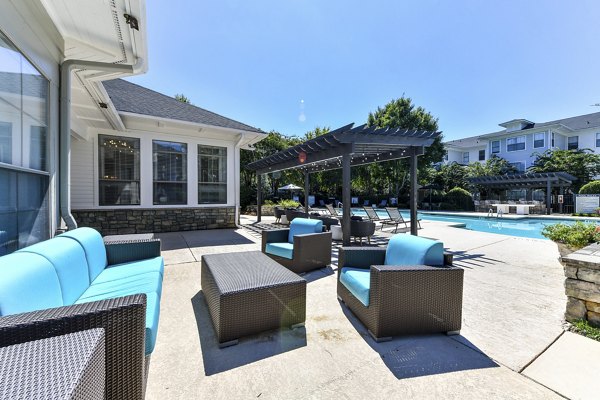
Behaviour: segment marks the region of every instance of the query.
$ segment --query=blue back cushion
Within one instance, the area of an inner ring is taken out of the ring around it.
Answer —
[[[323,225],[321,220],[314,219],[300,218],[295,218],[291,223],[288,238],[288,243],[294,243],[293,236],[298,235],[316,233],[321,233]]]
[[[0,257],[0,316],[15,314],[49,308],[59,307],[63,305],[61,288],[54,266],[45,258],[36,254],[18,252]]]
[[[89,269],[90,281],[93,281],[104,269],[107,265],[107,258],[105,246],[102,237],[99,232],[92,228],[82,227],[62,234],[60,237],[67,237],[76,240],[81,245],[84,250]]]
[[[90,281],[87,262],[84,250],[78,242],[70,238],[58,236],[52,239],[44,241],[20,250],[16,253],[30,253],[37,254],[44,257],[53,265],[59,280],[64,305],[72,305],[90,285]]]
[[[439,266],[443,265],[443,255],[444,251],[442,242],[416,236],[405,234],[399,234],[392,237],[389,242],[386,252],[385,265],[423,265]]]

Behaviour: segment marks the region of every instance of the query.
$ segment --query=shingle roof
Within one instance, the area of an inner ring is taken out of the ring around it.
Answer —
[[[102,82],[116,109],[121,112],[127,112],[163,118],[203,124],[213,126],[260,133],[265,133],[261,130],[193,105],[181,102],[172,97],[157,92],[133,83],[120,79],[116,79]]]
[[[445,145],[460,148],[468,148],[480,146],[484,146],[487,144],[479,140],[479,136],[475,136],[473,137],[469,137],[455,140],[447,141],[444,143]]]

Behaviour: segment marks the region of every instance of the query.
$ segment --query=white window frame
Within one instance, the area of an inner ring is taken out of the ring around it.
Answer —
[[[545,148],[546,146],[546,132],[536,132],[538,133],[533,133],[533,148],[537,149],[538,148]],[[536,146],[535,144],[538,139],[536,139],[536,135],[542,135],[542,140],[543,144],[540,146]]]
[[[490,142],[490,154],[500,154],[501,150],[501,141],[499,140],[494,140]],[[494,152],[493,150],[495,141],[496,142],[498,143],[498,151]]]
[[[519,135],[521,136],[517,136],[509,138],[506,139],[506,152],[513,152],[526,151],[527,149],[527,140],[525,135]],[[517,140],[517,143],[515,144],[519,144],[518,140],[519,138],[523,138],[523,140],[524,148],[522,149],[513,150],[509,150],[509,140],[513,139]]]
[[[469,164],[470,162],[470,154],[467,150],[467,152],[462,152],[462,163],[465,164]],[[465,154],[466,156],[466,162],[465,159]]]
[[[513,161],[515,162],[510,162],[511,165],[514,166],[514,164],[523,164],[523,171],[519,171],[517,172],[522,173],[526,172],[527,166],[527,165],[526,161]]]
[[[566,144],[567,151],[568,150],[575,150],[579,149],[579,135],[575,135],[567,137]],[[569,140],[572,138],[576,138],[577,140],[577,147],[574,149],[570,149],[570,145]]]
[[[484,161],[486,160],[486,156],[485,149],[481,149],[479,150],[478,151],[478,161]],[[483,150],[483,160],[481,157],[481,153]]]
[[[600,132],[597,132],[595,135],[595,141],[596,147],[600,147]]]

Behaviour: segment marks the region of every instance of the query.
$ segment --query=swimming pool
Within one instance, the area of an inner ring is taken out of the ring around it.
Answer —
[[[491,217],[493,218],[431,214],[419,212],[418,214],[419,218],[425,220],[460,223],[465,225],[463,229],[483,232],[494,233],[527,238],[546,239],[541,233],[544,226],[559,223],[574,223],[574,220],[560,219],[526,218],[516,220]],[[366,217],[366,213],[363,209],[353,208],[352,211],[354,215]],[[390,218],[385,210],[379,209],[376,212],[380,218]],[[402,215],[405,219],[409,219],[410,215],[408,211],[401,211]],[[588,223],[594,221],[584,221]]]

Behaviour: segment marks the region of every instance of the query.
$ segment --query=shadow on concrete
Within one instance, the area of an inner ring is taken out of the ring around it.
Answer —
[[[305,279],[308,283],[313,282],[326,277],[334,274],[334,271],[331,265],[326,267],[311,271],[308,272],[304,274],[299,275]]]
[[[487,257],[483,254],[479,253],[475,253],[464,251],[451,251],[446,249],[444,250],[452,254],[453,254],[453,265],[463,268],[472,269],[475,267],[485,267],[488,265],[495,265],[503,263],[503,261]]]
[[[156,235],[161,241],[162,250],[171,250],[184,249],[198,247],[207,247],[229,245],[233,245],[254,244],[254,242],[246,237],[238,233],[233,229],[215,229],[211,230],[206,230],[188,231],[161,233]]]
[[[191,300],[196,320],[201,348],[205,375],[209,376],[223,372],[267,358],[303,347],[307,346],[306,331],[304,327],[293,329],[283,329],[275,331],[269,331],[251,336],[240,338],[238,344],[230,347],[219,348],[218,343],[207,306],[203,294],[200,290]]]
[[[464,337],[459,335],[455,336],[448,336],[444,334],[433,334],[415,335],[394,337],[391,341],[378,343],[370,335],[367,329],[347,307],[344,303],[340,301],[340,306],[345,315],[369,346],[378,353],[385,364],[397,379],[402,379],[433,375],[468,370],[499,367],[499,365],[481,351]]]

